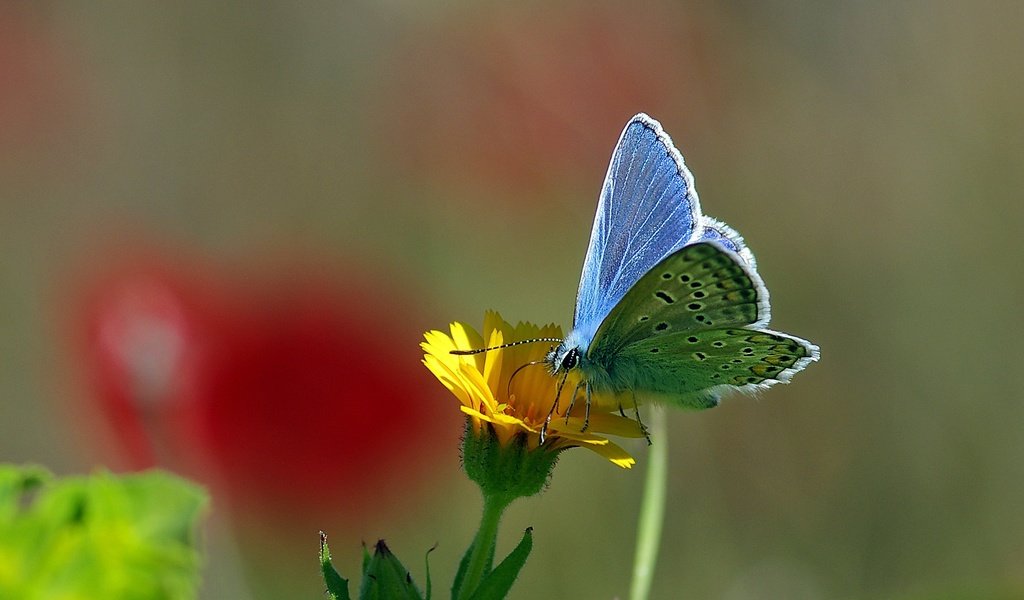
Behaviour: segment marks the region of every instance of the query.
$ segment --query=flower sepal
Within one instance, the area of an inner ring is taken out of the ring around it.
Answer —
[[[363,600],[382,600],[386,599],[405,600],[425,600],[423,596],[413,581],[409,572],[387,546],[382,539],[375,544],[372,556],[364,544],[364,554],[362,570],[362,579],[358,599]],[[325,533],[320,532],[320,556],[321,570],[326,586],[327,595],[333,600],[349,600],[348,580],[342,578],[333,567]],[[428,571],[427,580],[427,593],[426,600],[430,599],[430,580]]]
[[[359,596],[360,600],[382,600],[386,599],[407,600],[423,600],[423,596],[413,581],[409,572],[402,564],[400,560],[392,553],[383,540],[379,540],[375,546],[372,556],[368,556],[364,548],[363,575]]]
[[[483,423],[478,427],[468,418],[462,447],[463,467],[469,478],[480,486],[485,498],[490,497],[506,505],[518,498],[533,496],[541,491],[547,483],[560,453],[567,448],[542,445],[531,448],[525,431],[515,434],[506,443],[502,442],[491,424]]]

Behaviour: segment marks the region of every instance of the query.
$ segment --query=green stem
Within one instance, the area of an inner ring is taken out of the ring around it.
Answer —
[[[479,529],[474,540],[472,552],[458,596],[458,600],[469,598],[479,585],[484,576],[486,571],[490,569],[493,558],[492,550],[495,544],[499,523],[504,510],[511,503],[508,499],[494,495],[485,495],[483,513]]]
[[[649,422],[649,433],[653,442],[648,455],[648,464],[645,482],[645,489],[638,524],[637,542],[630,595],[630,600],[646,600],[649,595],[658,554],[662,530],[667,488],[668,456],[667,421],[664,407],[652,406]]]

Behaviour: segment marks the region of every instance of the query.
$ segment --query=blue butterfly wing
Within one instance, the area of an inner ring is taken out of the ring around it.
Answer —
[[[701,230],[696,241],[713,241],[738,254],[752,268],[756,268],[756,261],[752,253],[747,247],[743,237],[735,230],[726,224],[703,214],[701,218]]]
[[[579,287],[572,337],[583,348],[588,347],[600,323],[640,277],[667,255],[698,238],[704,227],[693,179],[680,154],[657,121],[641,113],[628,122],[614,150],[601,193]]]

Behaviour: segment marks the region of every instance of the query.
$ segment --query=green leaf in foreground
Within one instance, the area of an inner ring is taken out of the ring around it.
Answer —
[[[55,479],[39,467],[0,466],[0,598],[60,598],[64,599],[129,598],[144,600],[186,600],[195,598],[199,584],[200,555],[196,548],[196,524],[208,501],[202,489],[170,474],[155,472],[118,476],[103,471],[90,476]]]
[[[473,594],[472,600],[500,600],[506,597],[528,557],[532,549],[532,528],[527,528],[520,542],[506,558],[491,571],[487,574]]]
[[[329,547],[327,543],[327,536],[322,530],[320,533],[320,552],[319,556],[320,560],[322,574],[327,588],[327,592],[331,600],[350,600],[348,585],[348,580],[341,577],[332,565]]]
[[[476,542],[474,541],[469,546],[461,558],[453,582],[451,599],[456,600],[462,592],[462,588],[469,562],[473,554]],[[496,537],[491,543],[488,550],[488,554],[486,558],[484,575],[488,574],[492,568],[494,556],[496,551]]]
[[[426,581],[425,600],[431,600],[432,596],[432,583],[429,559],[431,553],[437,548],[437,543],[426,552],[425,559],[425,579]]]

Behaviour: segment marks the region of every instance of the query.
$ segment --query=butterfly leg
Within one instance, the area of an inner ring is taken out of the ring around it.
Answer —
[[[586,399],[584,423],[581,429],[581,433],[585,432],[589,426],[589,422],[592,399],[591,385],[588,382],[585,387],[585,395]]]
[[[556,390],[556,396],[541,428],[539,437],[542,445],[546,438],[547,430],[553,415],[555,412],[558,406],[562,390],[568,375],[567,371],[560,380]]]
[[[644,435],[649,446],[652,445],[652,441],[650,437],[649,432],[647,428],[641,420],[640,413],[637,401],[635,391],[632,394],[634,413],[635,411],[635,418],[641,430]]]
[[[570,413],[572,410],[580,388],[583,384],[582,379],[575,387],[572,395],[570,401],[569,405],[565,412],[565,423],[568,423]]]

